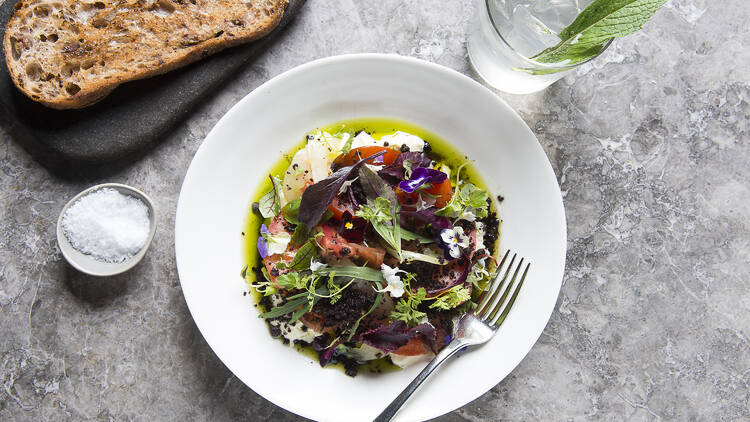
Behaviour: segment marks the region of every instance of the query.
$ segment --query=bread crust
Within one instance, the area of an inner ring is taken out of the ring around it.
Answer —
[[[3,41],[5,61],[11,78],[18,89],[33,100],[55,109],[73,109],[86,107],[102,99],[122,83],[162,74],[197,61],[226,48],[253,41],[266,35],[278,25],[289,0],[122,0],[94,1],[56,0],[19,0],[7,25]]]

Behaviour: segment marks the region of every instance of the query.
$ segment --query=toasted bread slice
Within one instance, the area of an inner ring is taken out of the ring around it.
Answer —
[[[255,40],[269,33],[279,22],[289,0],[84,0],[19,0],[7,25],[3,42],[6,63],[14,83],[25,95],[47,106],[58,109],[82,108],[100,100],[122,83],[161,74],[193,62],[225,48]]]

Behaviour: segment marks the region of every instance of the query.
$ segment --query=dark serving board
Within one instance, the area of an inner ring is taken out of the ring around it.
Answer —
[[[121,168],[151,150],[169,129],[184,119],[194,107],[206,98],[231,76],[239,71],[256,56],[262,53],[285,26],[295,17],[305,0],[291,0],[277,29],[266,37],[253,43],[229,49],[186,67],[157,77],[126,83],[117,88],[100,103],[78,110],[53,110],[32,101],[17,90],[9,76],[2,53],[0,56],[0,126],[13,140],[21,145],[41,164],[59,176],[70,178],[88,177],[94,175],[104,176]],[[0,7],[0,53],[6,24],[11,15],[16,1],[6,0]]]

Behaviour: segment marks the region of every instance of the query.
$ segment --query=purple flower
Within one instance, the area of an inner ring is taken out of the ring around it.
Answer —
[[[382,177],[387,176],[397,179],[396,183],[405,178],[405,163],[409,161],[408,168],[426,167],[431,166],[432,160],[424,154],[420,152],[414,152],[410,151],[401,153],[393,163],[378,171],[378,174]]]
[[[260,230],[260,235],[257,241],[257,248],[260,255],[262,259],[266,258],[268,255],[268,250],[267,243],[265,237],[266,236],[270,235],[268,228],[265,224],[262,224]]]
[[[367,222],[364,218],[358,217],[353,217],[351,213],[346,210],[343,214],[341,224],[339,228],[339,232],[347,241],[355,243],[361,243],[364,239],[364,233],[367,226]]]
[[[405,192],[412,193],[426,183],[437,184],[444,182],[447,178],[446,174],[438,170],[421,167],[417,167],[412,172],[410,180],[404,180],[399,183],[399,188]]]
[[[445,229],[441,230],[439,240],[440,246],[444,248],[446,259],[456,259],[461,257],[463,250],[469,247],[470,242],[469,237],[465,235],[462,227],[457,226],[452,229]]]

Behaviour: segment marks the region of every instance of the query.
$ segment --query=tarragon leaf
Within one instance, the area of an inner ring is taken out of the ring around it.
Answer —
[[[317,248],[313,241],[307,241],[296,253],[293,259],[287,266],[288,269],[295,270],[302,270],[309,269],[311,260],[317,257]]]
[[[295,311],[301,306],[305,305],[307,302],[307,297],[300,297],[293,300],[291,300],[281,306],[275,307],[266,312],[259,315],[259,317],[264,319],[271,318],[275,318]]]
[[[326,267],[320,268],[315,271],[315,274],[322,275],[328,275],[334,272],[336,277],[356,278],[359,279],[376,282],[386,282],[381,271],[369,267],[349,266],[338,266],[336,267]]]
[[[289,223],[294,224],[299,224],[298,216],[301,199],[299,198],[289,202],[282,208],[282,212],[284,217]]]
[[[289,243],[293,249],[303,244],[307,241],[309,233],[309,229],[307,227],[304,223],[299,223],[296,227],[292,235]]]
[[[352,327],[350,331],[348,338],[347,336],[347,341],[351,341],[352,338],[356,332],[358,328],[361,321],[380,305],[383,296],[383,292],[379,292],[376,296],[375,300],[372,305],[367,312],[360,316]]]
[[[562,30],[559,35],[561,42],[531,58],[536,61],[543,63],[554,63],[567,62],[571,64],[584,61],[599,54],[610,39],[627,35],[640,29],[667,0],[594,0],[589,6],[585,8],[569,26]]]
[[[402,239],[407,241],[412,240],[416,240],[423,244],[434,243],[434,240],[430,238],[424,236],[407,230],[401,227],[400,231]]]

